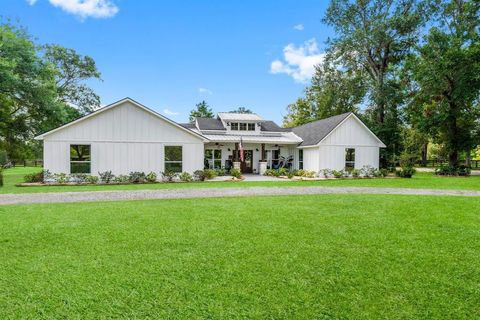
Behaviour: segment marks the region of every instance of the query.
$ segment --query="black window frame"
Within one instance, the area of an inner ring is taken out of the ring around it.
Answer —
[[[298,157],[299,155],[298,162],[298,169],[302,170],[303,168],[303,149],[299,149]]]
[[[345,170],[348,171],[355,169],[355,148],[345,148]]]
[[[183,146],[179,145],[165,145],[164,148],[164,171],[179,173],[183,172]],[[180,148],[180,152],[179,154],[181,155],[180,160],[171,160],[167,158],[167,148]],[[172,171],[171,166],[173,165],[177,165],[175,164],[180,164],[180,170],[174,169]],[[166,168],[169,167],[168,169]]]
[[[69,144],[70,164],[70,174],[91,174],[91,144]],[[79,154],[79,147],[88,147],[88,154]],[[75,151],[79,160],[72,160],[75,159],[72,155]],[[83,160],[83,158],[87,158],[89,160]],[[82,170],[82,168],[86,168],[86,170]]]

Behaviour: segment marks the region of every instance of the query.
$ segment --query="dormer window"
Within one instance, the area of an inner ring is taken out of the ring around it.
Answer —
[[[231,122],[230,125],[230,129],[233,131],[255,131],[255,123],[245,123],[239,122],[241,123],[235,122]]]

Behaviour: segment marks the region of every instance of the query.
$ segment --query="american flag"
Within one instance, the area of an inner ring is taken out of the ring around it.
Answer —
[[[243,140],[241,136],[239,147],[240,157],[240,161],[243,162],[244,162],[244,155]]]

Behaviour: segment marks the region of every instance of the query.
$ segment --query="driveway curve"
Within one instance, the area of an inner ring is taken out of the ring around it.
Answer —
[[[201,198],[234,197],[268,196],[283,195],[309,195],[332,194],[366,194],[399,195],[440,196],[456,196],[479,197],[480,191],[458,190],[421,189],[399,188],[355,187],[321,187],[317,186],[303,187],[286,187],[260,187],[226,188],[184,189],[140,190],[78,192],[46,193],[20,194],[0,194],[0,205],[25,204],[56,203],[109,201],[143,200],[164,199]]]

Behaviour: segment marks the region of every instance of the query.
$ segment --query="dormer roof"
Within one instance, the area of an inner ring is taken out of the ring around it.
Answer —
[[[241,113],[223,112],[219,112],[217,115],[220,120],[225,121],[263,121],[263,118],[258,115],[254,113]]]

